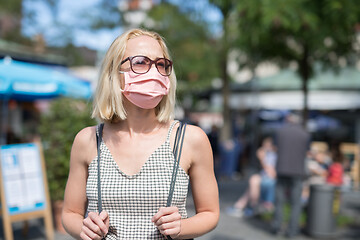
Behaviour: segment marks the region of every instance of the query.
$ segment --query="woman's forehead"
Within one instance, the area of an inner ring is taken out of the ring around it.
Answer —
[[[158,41],[155,39],[149,36],[139,36],[128,40],[127,45],[127,47],[125,53],[125,57],[138,55],[142,55],[147,56],[152,59],[163,56],[163,51]]]

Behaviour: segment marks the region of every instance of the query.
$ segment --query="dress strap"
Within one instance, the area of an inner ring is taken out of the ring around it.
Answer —
[[[102,209],[101,189],[100,176],[100,166],[101,154],[101,150],[100,146],[102,141],[102,135],[103,131],[104,123],[100,123],[101,124],[98,124],[96,129],[97,133],[96,135],[97,147],[97,157],[98,155],[97,162],[97,168],[98,172],[97,177],[97,181],[98,199],[98,212],[101,213]]]
[[[173,129],[175,125],[175,124],[179,122],[178,120],[174,120],[169,129],[167,136],[166,141],[170,141],[170,137]]]
[[[99,123],[96,127],[96,135],[99,136],[99,131],[100,125]]]

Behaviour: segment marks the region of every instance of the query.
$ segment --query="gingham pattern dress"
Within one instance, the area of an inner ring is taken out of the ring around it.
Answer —
[[[101,154],[100,159],[101,179],[101,196],[103,209],[108,212],[110,220],[110,226],[106,239],[127,239],[167,239],[157,229],[151,219],[157,212],[160,207],[165,207],[169,192],[174,162],[175,161],[170,144],[170,136],[173,128],[177,121],[174,121],[170,127],[165,142],[153,152],[137,174],[129,176],[122,171],[114,160],[108,148],[102,140],[100,146]],[[185,206],[188,191],[189,177],[183,169],[179,167],[176,180],[172,202],[172,206],[177,206],[182,217],[187,219],[187,214]],[[97,156],[91,163],[88,168],[88,176],[86,190],[88,201],[88,212],[98,212],[97,172]]]

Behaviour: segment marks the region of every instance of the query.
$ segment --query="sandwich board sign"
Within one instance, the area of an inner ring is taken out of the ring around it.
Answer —
[[[3,209],[2,213],[5,237],[8,240],[13,240],[12,222],[21,221],[37,218],[44,218],[45,227],[47,239],[53,239],[54,237],[52,221],[52,217],[49,199],[46,176],[45,165],[40,145],[33,143],[20,144],[4,145],[0,146],[0,163],[1,169],[0,173],[1,199],[1,205]]]

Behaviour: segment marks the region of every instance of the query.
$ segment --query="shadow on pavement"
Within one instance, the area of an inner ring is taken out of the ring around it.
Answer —
[[[46,239],[43,222],[39,219],[33,219],[28,222],[28,224],[25,223],[25,221],[16,222],[12,224],[13,234],[14,240],[22,240],[26,239],[31,240]],[[5,239],[5,233],[3,229],[3,222],[1,218],[0,222],[1,226],[0,231],[0,240]]]
[[[360,227],[358,223],[357,225],[349,226],[346,230],[339,234],[342,240],[343,239],[356,240],[360,239]]]
[[[267,234],[270,234],[271,232],[271,226],[270,222],[268,222],[262,219],[261,218],[260,216],[257,216],[253,217],[244,219],[245,222],[250,225],[257,229],[259,231],[263,232]]]
[[[242,238],[237,238],[225,236],[225,235],[218,234],[210,238],[210,240],[246,240]]]

